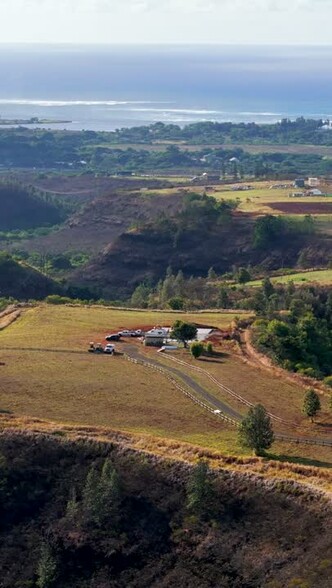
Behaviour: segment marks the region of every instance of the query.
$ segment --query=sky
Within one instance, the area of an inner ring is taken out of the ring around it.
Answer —
[[[331,26],[332,18],[332,0],[0,0],[1,43],[72,43],[76,44],[149,43],[189,44],[194,43],[255,44],[313,44],[317,45],[332,44]]]

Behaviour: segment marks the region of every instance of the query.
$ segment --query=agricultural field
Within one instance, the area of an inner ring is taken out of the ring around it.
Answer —
[[[234,190],[233,188],[239,185],[238,183],[231,185],[215,185],[211,184],[207,189],[203,186],[190,183],[183,178],[177,178],[178,183],[182,182],[181,188],[165,188],[154,190],[142,188],[142,194],[153,196],[157,194],[167,196],[177,193],[182,190],[189,192],[203,193],[207,191],[208,195],[212,196],[218,200],[230,200],[238,202],[238,210],[242,212],[256,215],[268,214],[293,216],[299,218],[307,214],[313,215],[321,226],[324,233],[332,230],[332,186],[325,186],[320,189],[327,195],[321,196],[315,196],[298,198],[290,197],[290,193],[296,191],[290,180],[280,180],[280,184],[288,184],[291,186],[285,189],[269,188],[276,182],[270,181],[253,182],[247,181],[253,188],[249,190]]]
[[[253,189],[245,191],[234,191],[229,187],[220,189],[220,186],[215,186],[214,191],[211,195],[218,199],[235,200],[239,202],[239,210],[247,213],[264,214],[289,214],[302,215],[306,214],[319,215],[332,215],[332,195],[304,197],[300,198],[289,197],[289,194],[295,191],[303,191],[297,190],[292,187],[285,189],[271,189],[272,181],[270,182],[249,182]],[[284,181],[280,181],[280,184],[287,184],[292,182]],[[327,189],[332,192],[331,185]]]
[[[296,284],[300,284],[311,283],[315,282],[324,285],[328,285],[332,284],[332,269],[325,270],[321,270],[300,272],[296,273],[283,275],[270,278],[273,283],[283,284],[288,283],[292,281]],[[258,287],[262,285],[262,280],[255,280],[247,283],[246,286]]]
[[[0,333],[0,408],[2,413],[48,420],[65,424],[76,424],[105,427],[138,433],[147,433],[159,437],[179,440],[233,454],[246,453],[238,446],[236,430],[205,411],[184,396],[168,378],[149,368],[128,362],[122,355],[112,357],[87,354],[89,341],[103,341],[106,333],[125,328],[149,327],[156,324],[169,326],[177,317],[203,324],[224,328],[229,325],[234,315],[218,313],[198,313],[182,315],[175,313],[127,311],[98,308],[42,305],[24,310],[22,316]],[[300,408],[303,392],[300,387],[282,383],[269,374],[248,366],[230,352],[209,360],[200,360],[199,365],[231,388],[254,402],[265,402],[271,411],[281,411],[284,417],[290,410],[290,418],[301,424]],[[315,446],[301,446],[277,442],[272,450],[283,458],[332,466],[331,448]],[[240,414],[245,414],[246,408],[212,384],[202,374],[196,375],[189,366],[180,369],[216,398]],[[144,349],[138,341],[131,342],[146,358],[160,361],[164,366],[169,362],[153,349]],[[188,352],[180,350],[179,355],[191,363]],[[116,344],[119,351],[125,351],[128,343]],[[306,435],[309,429],[305,426],[300,433]],[[285,404],[281,409],[280,398]]]

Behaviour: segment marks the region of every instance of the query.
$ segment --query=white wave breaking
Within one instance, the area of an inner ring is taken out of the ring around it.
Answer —
[[[0,105],[7,105],[30,106],[53,107],[63,107],[67,106],[71,107],[82,106],[116,106],[137,105],[141,105],[154,104],[157,102],[147,101],[126,101],[104,100],[50,100],[28,99],[0,99]]]

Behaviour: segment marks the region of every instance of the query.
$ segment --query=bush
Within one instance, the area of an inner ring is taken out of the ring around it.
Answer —
[[[202,343],[198,342],[193,342],[190,347],[190,349],[192,356],[196,359],[197,359],[201,356],[204,351],[204,346]]]
[[[179,297],[174,297],[168,300],[168,306],[173,310],[183,310],[184,306],[184,302],[183,298]]]
[[[64,304],[72,303],[75,302],[71,298],[58,295],[50,295],[46,297],[45,302],[49,304],[59,305]]]
[[[332,376],[329,376],[324,379],[324,384],[329,387],[332,388]]]
[[[206,346],[206,352],[209,356],[213,355],[213,346],[211,342],[208,342]]]

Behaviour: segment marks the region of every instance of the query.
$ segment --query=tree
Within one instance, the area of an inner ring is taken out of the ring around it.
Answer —
[[[53,585],[55,581],[57,574],[57,564],[56,560],[53,555],[50,547],[46,544],[44,544],[41,549],[41,554],[37,569],[37,580],[36,584],[38,588],[47,588]]]
[[[184,322],[178,319],[173,325],[171,334],[171,338],[177,339],[179,341],[183,343],[185,348],[187,347],[187,341],[196,339],[197,333],[197,327],[193,324]]]
[[[183,310],[184,306],[184,302],[185,303],[183,298],[179,296],[176,296],[169,299],[168,302],[169,307],[173,310]]]
[[[87,476],[83,490],[83,508],[85,516],[88,520],[97,521],[99,517],[100,507],[99,481],[99,476],[95,468],[96,467],[91,467],[88,472]]]
[[[175,295],[180,297],[184,295],[185,291],[185,281],[183,273],[181,270],[179,270],[174,280],[174,287]]]
[[[274,293],[274,287],[269,277],[265,277],[262,284],[264,295],[267,297],[265,298],[270,298]]]
[[[151,288],[145,284],[143,283],[139,285],[138,285],[134,291],[131,297],[131,306],[138,308],[147,308],[148,304],[148,299],[151,292]]]
[[[221,287],[219,291],[218,300],[218,307],[224,309],[225,309],[229,308],[230,304],[230,301],[227,289],[225,287]]]
[[[241,267],[238,272],[237,279],[239,284],[244,284],[251,280],[251,275],[249,271],[245,268]]]
[[[240,443],[244,446],[252,449],[256,455],[259,455],[266,450],[270,448],[274,441],[274,435],[271,420],[264,406],[258,404],[255,406],[250,408],[246,417],[243,419],[239,429],[239,437]]]
[[[303,412],[307,417],[311,419],[312,423],[314,418],[321,408],[321,403],[318,394],[312,388],[306,392],[303,403]]]
[[[201,343],[197,341],[196,341],[192,343],[190,347],[190,351],[192,355],[195,359],[197,359],[201,356],[204,351],[204,345]]]
[[[217,277],[217,275],[213,267],[210,267],[208,271],[207,278],[210,280],[215,280]]]
[[[213,509],[214,505],[215,494],[212,481],[209,475],[209,468],[207,463],[202,460],[195,467],[189,480],[187,491],[187,507],[190,512],[201,518],[211,513]]]
[[[74,522],[78,514],[79,509],[79,505],[75,488],[72,488],[69,500],[68,499],[66,510],[66,517],[70,522]]]

